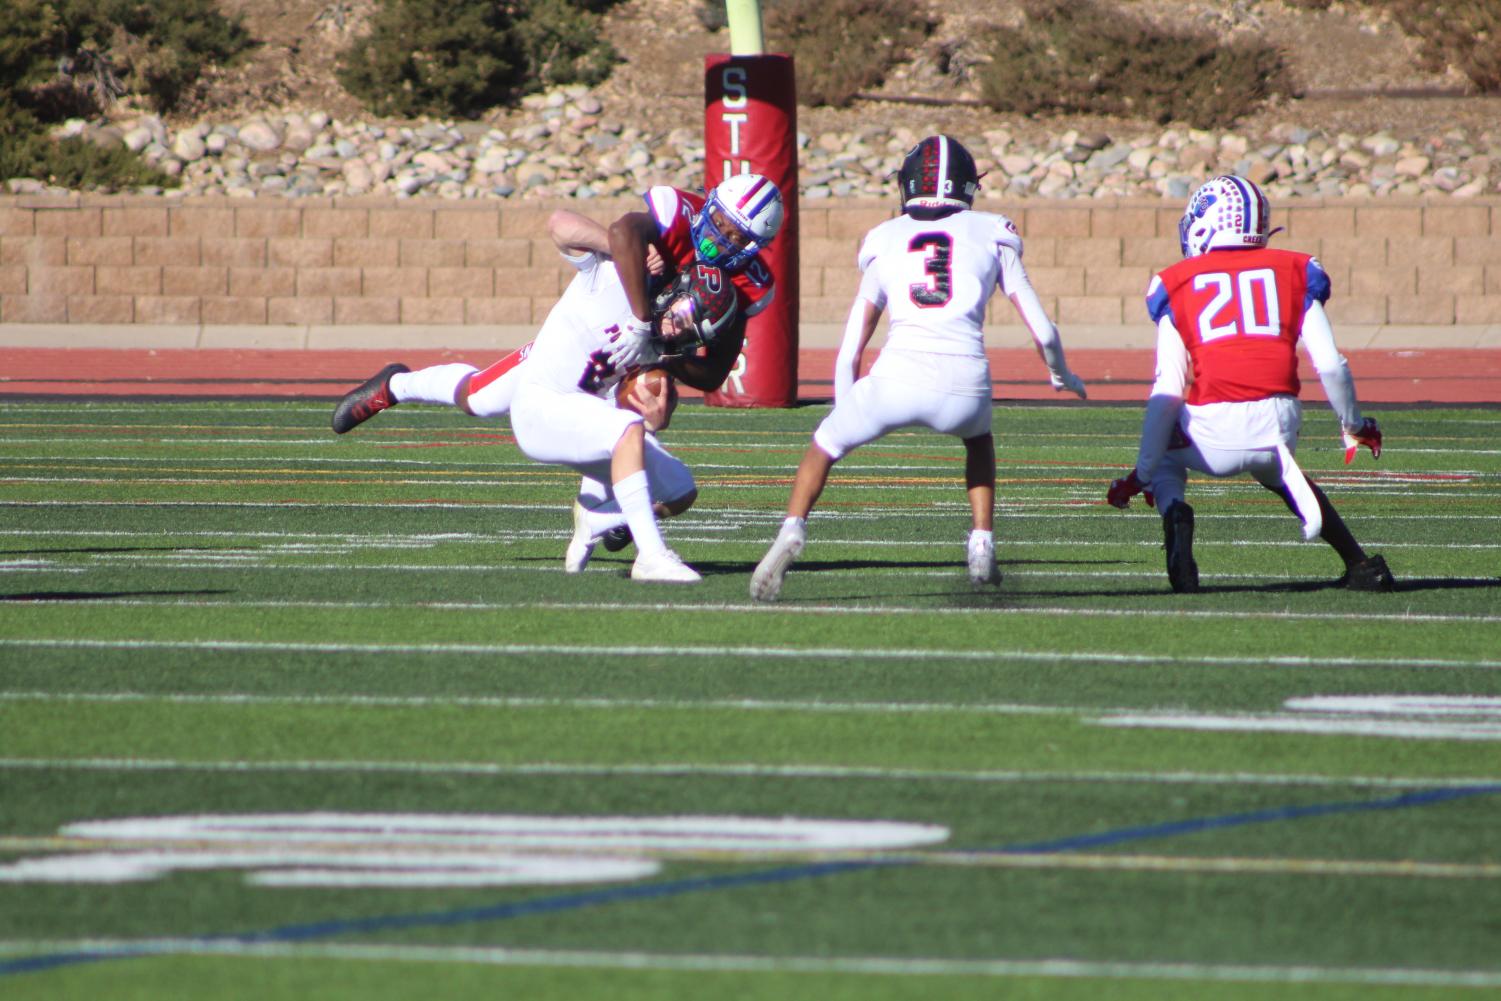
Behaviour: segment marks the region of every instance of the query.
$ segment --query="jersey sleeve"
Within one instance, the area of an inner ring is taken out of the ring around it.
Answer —
[[[675,225],[680,211],[682,199],[675,188],[665,185],[658,185],[650,188],[643,196],[649,212],[656,221],[660,233],[666,233]]]
[[[1305,294],[1305,309],[1311,304],[1316,302],[1322,305],[1327,302],[1331,292],[1331,283],[1329,277],[1316,257],[1310,257],[1305,265],[1307,290]]]
[[[1160,324],[1163,318],[1173,319],[1169,295],[1160,275],[1154,275],[1149,285],[1146,295],[1146,306],[1148,314],[1154,324]]]

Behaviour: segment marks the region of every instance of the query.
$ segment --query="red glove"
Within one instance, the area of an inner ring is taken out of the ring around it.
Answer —
[[[1116,508],[1124,510],[1128,508],[1131,499],[1139,493],[1150,507],[1155,507],[1155,501],[1152,492],[1140,481],[1137,471],[1134,469],[1124,477],[1113,480],[1107,492],[1107,502]]]
[[[1374,418],[1366,417],[1358,428],[1353,431],[1345,430],[1342,434],[1345,451],[1345,464],[1351,464],[1356,456],[1359,446],[1363,445],[1370,449],[1373,459],[1379,458],[1382,450],[1382,433],[1378,423]]]

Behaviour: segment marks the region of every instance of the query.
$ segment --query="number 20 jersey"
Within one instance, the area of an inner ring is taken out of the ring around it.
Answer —
[[[997,285],[1007,290],[1027,281],[1020,262],[1022,242],[1014,225],[1002,215],[964,210],[937,219],[923,220],[906,214],[879,224],[866,235],[857,259],[863,275],[859,296],[890,313],[887,346],[943,354],[984,357],[983,328],[986,305]]]
[[[1308,305],[1328,300],[1331,282],[1316,257],[1277,249],[1218,249],[1177,263],[1154,276],[1147,293],[1147,309],[1154,322],[1170,317],[1192,360],[1193,380],[1187,399],[1189,405],[1257,400],[1277,395],[1297,395],[1300,389],[1296,349]]]

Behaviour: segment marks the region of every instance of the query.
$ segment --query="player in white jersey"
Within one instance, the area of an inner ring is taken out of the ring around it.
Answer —
[[[966,486],[973,522],[967,546],[968,574],[976,587],[998,583],[993,536],[995,462],[991,423],[991,381],[982,328],[987,301],[998,287],[1011,299],[1033,336],[1049,370],[1053,388],[1087,396],[1083,382],[1069,370],[1058,333],[1032,287],[1022,262],[1022,242],[1014,225],[1003,216],[971,210],[979,179],[973,158],[961,144],[945,135],[927,136],[906,155],[899,173],[903,214],[869,231],[857,256],[863,277],[835,363],[835,407],[817,429],[797,471],[782,530],[751,578],[750,596],[766,602],[777,598],[786,572],[806,542],[806,521],[835,463],[853,450],[901,427],[919,425],[962,439],[966,453]],[[867,377],[858,378],[861,359],[883,312],[890,312],[888,339]]]

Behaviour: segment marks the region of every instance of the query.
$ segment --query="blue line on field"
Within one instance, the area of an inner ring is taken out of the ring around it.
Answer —
[[[701,877],[562,894],[509,903],[447,911],[402,914],[291,925],[258,932],[200,936],[188,941],[208,947],[228,943],[257,944],[313,941],[361,933],[501,921],[626,902],[660,899],[691,893],[772,884],[914,864],[901,858],[892,858],[794,865],[748,873]],[[1400,810],[1501,793],[1501,783],[1406,793],[1384,799],[1297,805],[1134,827],[982,850],[998,854],[1037,854],[1058,853],[1229,828],[1334,815]],[[142,957],[179,950],[145,945],[39,955],[0,962],[0,976],[30,973],[107,960]]]

